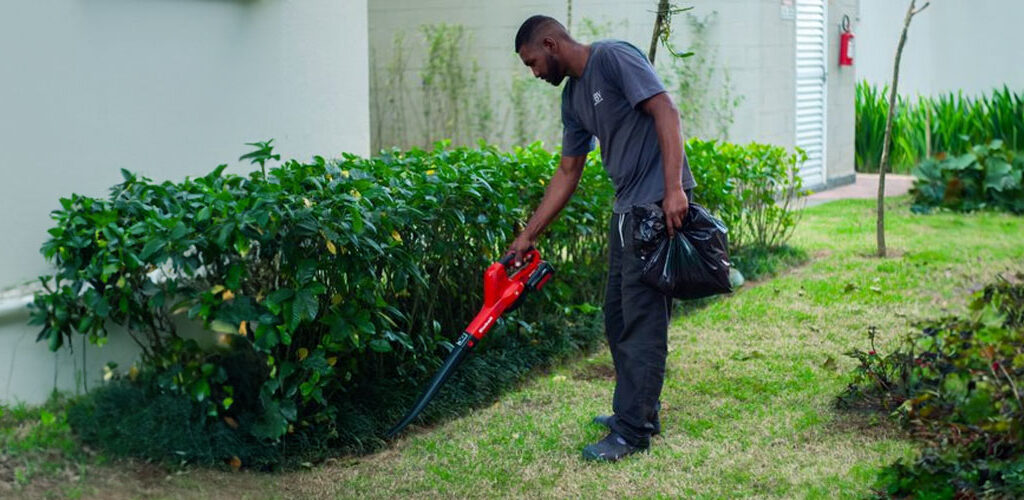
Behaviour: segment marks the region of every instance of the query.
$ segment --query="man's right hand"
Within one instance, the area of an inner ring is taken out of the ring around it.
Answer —
[[[534,247],[535,242],[534,238],[529,237],[524,231],[516,238],[510,246],[507,253],[511,253],[514,254],[514,262],[516,267],[522,266],[523,257],[530,249]]]

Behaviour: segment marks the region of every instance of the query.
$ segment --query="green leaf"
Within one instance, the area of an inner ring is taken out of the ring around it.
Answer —
[[[192,385],[191,394],[195,400],[201,402],[207,398],[210,394],[210,388],[208,383],[206,379],[199,379]]]
[[[962,170],[966,169],[976,162],[976,155],[969,153],[947,161],[945,168],[953,170]]]
[[[392,348],[389,342],[383,339],[374,339],[369,342],[369,346],[373,351],[383,353],[392,351]]]
[[[264,352],[268,352],[275,347],[280,344],[280,339],[277,326],[260,324],[254,333],[255,340],[254,345],[260,350]]]
[[[265,299],[264,304],[273,314],[280,314],[282,309],[281,305],[287,300],[293,297],[294,291],[289,288],[281,288],[273,292]]]
[[[298,317],[297,321],[293,319],[293,324],[297,324],[303,320],[314,320],[319,310],[319,303],[312,289],[303,289],[298,292],[293,303],[293,317]]]
[[[999,158],[991,158],[987,161],[984,188],[999,191],[1011,189],[1015,189],[1020,186],[1021,180],[1021,171],[1015,172],[1012,166],[1004,160]]]
[[[165,246],[167,242],[160,238],[154,238],[147,241],[139,257],[145,261],[158,252]]]
[[[280,407],[276,401],[270,400],[265,400],[261,397],[264,407],[263,411],[252,426],[251,431],[256,438],[275,440],[286,434],[288,425],[287,421],[283,416]]]
[[[52,413],[46,410],[41,410],[40,416],[40,420],[43,426],[48,426],[53,425],[56,421],[56,416]]]

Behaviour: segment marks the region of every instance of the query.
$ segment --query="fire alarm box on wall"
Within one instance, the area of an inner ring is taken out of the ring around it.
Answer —
[[[855,36],[850,30],[850,21],[849,17],[844,15],[841,27],[842,31],[840,38],[839,65],[842,66],[852,66],[854,61],[854,40]]]

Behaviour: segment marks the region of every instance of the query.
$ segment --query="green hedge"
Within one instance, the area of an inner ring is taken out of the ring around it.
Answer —
[[[41,251],[58,266],[55,275],[42,278],[46,290],[34,297],[33,322],[42,327],[39,338],[55,350],[80,333],[102,346],[112,325],[122,325],[144,349],[140,365],[118,375],[121,380],[83,399],[72,413],[72,424],[86,440],[127,454],[204,462],[238,455],[246,464],[263,465],[336,447],[357,451],[372,449],[387,426],[398,418],[439,364],[447,346],[481,307],[482,270],[501,255],[540,199],[559,158],[536,145],[506,153],[490,147],[385,152],[372,160],[349,155],[337,160],[287,161],[268,171],[265,162],[278,159],[267,142],[245,157],[261,167],[246,176],[225,174],[223,165],[202,178],[156,183],[128,172],[106,199],[71,195],[53,215],[56,224]],[[543,293],[500,324],[457,378],[426,417],[435,418],[490,399],[534,367],[571,354],[601,338],[599,313],[606,267],[605,240],[613,193],[597,155],[590,155],[578,193],[539,243],[543,254],[559,272]],[[795,223],[792,213],[766,201],[766,193],[798,189],[797,156],[767,145],[738,146],[692,140],[686,145],[700,183],[696,198],[732,224],[744,243],[780,244]],[[211,347],[177,335],[174,316],[192,317],[219,335]],[[152,426],[130,427],[117,412],[155,413],[172,437],[165,437]],[[173,446],[175,428],[165,415],[186,420],[196,436]]]
[[[740,145],[712,140],[691,139],[686,144],[686,153],[698,187],[695,191],[696,202],[706,206],[719,216],[729,229],[730,250],[735,253],[746,247],[779,248],[788,241],[798,221],[801,212],[794,209],[801,197],[808,194],[799,175],[800,166],[806,159],[806,154],[800,149],[790,152],[778,146],[756,143]]]

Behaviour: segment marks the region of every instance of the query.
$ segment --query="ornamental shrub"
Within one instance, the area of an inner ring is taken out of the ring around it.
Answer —
[[[142,347],[141,368],[157,392],[184,395],[212,422],[233,421],[254,439],[275,443],[294,433],[337,437],[338,404],[378,380],[402,380],[414,388],[435,369],[449,340],[457,335],[481,305],[483,269],[503,252],[540,198],[558,157],[536,146],[505,154],[492,148],[391,152],[370,160],[348,155],[334,162],[316,156],[309,164],[292,160],[266,172],[264,162],[274,157],[268,142],[250,156],[262,169],[245,176],[225,174],[223,165],[202,178],[158,184],[128,172],[105,200],[72,194],[53,215],[56,223],[41,251],[58,266],[55,275],[42,279],[46,291],[35,298],[33,321],[43,327],[39,337],[56,350],[77,332],[102,345],[114,324],[123,327]],[[560,270],[557,282],[510,320],[529,326],[554,313],[599,302],[602,291],[604,234],[613,192],[600,168],[588,168],[579,194],[546,235],[542,252]],[[220,335],[213,348],[178,334],[173,318],[184,315]]]
[[[1024,174],[1024,157],[1007,148],[1000,139],[987,144],[974,146],[969,153],[960,156],[937,159],[927,159],[913,169],[915,180],[912,191],[914,198],[913,211],[921,213],[926,213],[938,207],[959,211],[971,211],[985,209],[1001,210],[1024,215],[1024,184],[1021,179]]]
[[[277,158],[268,140],[244,157],[260,167],[247,175],[227,174],[223,164],[204,177],[158,183],[127,171],[105,199],[74,194],[61,200],[42,253],[57,265],[33,303],[33,322],[41,326],[40,339],[56,350],[79,334],[102,346],[116,325],[137,341],[142,350],[140,365],[116,376],[117,382],[85,397],[70,414],[72,424],[84,439],[123,454],[206,463],[237,457],[246,465],[271,466],[289,458],[312,457],[331,448],[363,452],[374,448],[389,425],[399,418],[443,359],[446,349],[482,305],[482,270],[500,257],[540,200],[560,157],[537,144],[503,153],[490,146],[452,149],[442,142],[434,150],[386,151],[374,159],[347,155],[335,160],[288,161],[268,167]],[[605,241],[614,192],[596,154],[589,157],[578,192],[539,242],[542,253],[559,271],[543,293],[500,322],[426,412],[428,421],[489,400],[533,368],[592,345],[601,337],[599,315],[606,270]],[[733,224],[741,242],[776,243],[796,224],[791,211],[778,211],[772,197],[799,189],[794,156],[766,145],[738,146],[690,141],[687,148],[701,150],[694,172],[702,175],[698,198]],[[194,339],[176,331],[182,317],[200,323],[209,333]]]
[[[718,215],[729,229],[730,251],[734,253],[745,247],[774,248],[785,245],[799,221],[800,212],[796,209],[801,197],[807,195],[799,175],[800,166],[806,159],[806,155],[800,148],[791,153],[781,147],[753,142],[745,146],[725,142],[691,139],[686,142],[686,153],[698,186],[695,190],[696,201]]]

